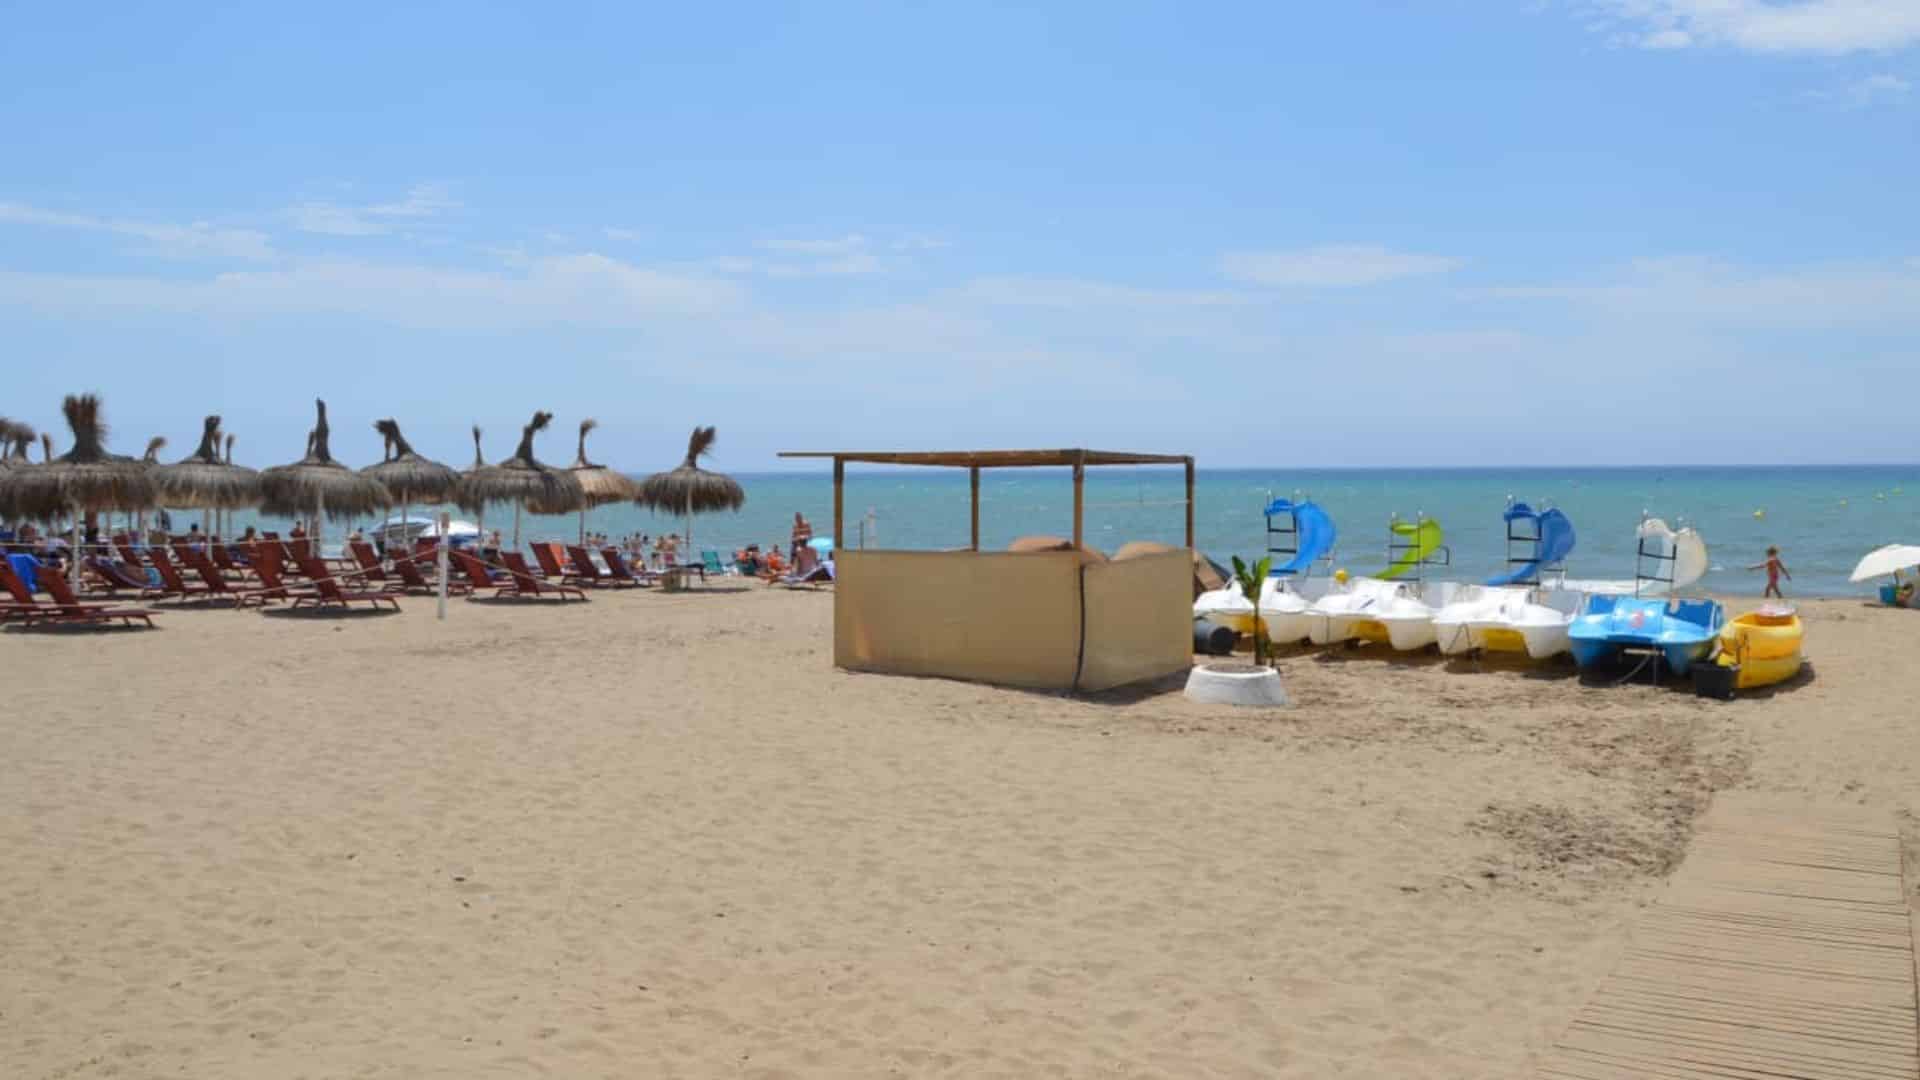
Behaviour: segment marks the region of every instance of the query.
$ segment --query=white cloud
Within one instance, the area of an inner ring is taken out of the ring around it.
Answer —
[[[222,228],[203,221],[184,225],[110,219],[43,209],[16,203],[0,202],[0,223],[72,229],[128,236],[144,241],[144,245],[133,249],[139,254],[176,258],[210,257],[264,260],[274,258],[268,234],[254,230]]]
[[[607,227],[603,231],[604,235],[609,239],[622,242],[633,242],[641,240],[644,234],[640,230],[624,228]]]
[[[857,251],[804,263],[770,263],[762,265],[762,270],[770,276],[784,277],[850,276],[882,273],[887,267],[886,261],[870,252]]]
[[[930,251],[948,246],[941,240],[918,233],[878,242],[861,233],[850,233],[832,237],[779,237],[763,239],[754,244],[762,254],[754,256],[725,255],[706,260],[705,265],[716,272],[735,275],[755,274],[773,278],[845,277],[886,274],[910,264],[912,253]]]
[[[347,259],[299,259],[273,270],[227,272],[203,278],[69,275],[22,272],[0,272],[0,301],[81,315],[106,309],[140,310],[225,316],[326,314],[356,316],[403,326],[464,330],[553,325],[648,328],[663,319],[706,316],[740,307],[746,296],[736,285],[720,280],[638,266],[591,252],[530,258],[503,270],[477,270]]]
[[[868,240],[860,234],[848,234],[840,237],[821,239],[770,239],[761,241],[759,246],[766,250],[788,254],[822,256],[838,256],[866,251],[869,246]]]
[[[1834,104],[1848,109],[1861,109],[1902,104],[1909,100],[1913,89],[1913,82],[1898,76],[1882,73],[1858,79],[1834,90],[1817,92],[1808,95],[1810,100]]]
[[[1393,251],[1384,247],[1365,245],[1331,245],[1297,250],[1229,253],[1220,258],[1220,270],[1230,278],[1259,285],[1294,287],[1349,287],[1376,284],[1407,277],[1448,272],[1464,265],[1464,260],[1454,257]]]
[[[732,274],[756,274],[777,278],[796,278],[870,275],[884,273],[899,264],[900,258],[875,255],[868,239],[859,233],[820,239],[769,239],[760,241],[756,246],[772,255],[760,257],[722,256],[708,260],[706,266],[718,272]]]
[[[989,277],[972,280],[949,293],[957,299],[994,306],[1044,308],[1067,310],[1202,307],[1224,307],[1253,303],[1254,297],[1234,292],[1146,288],[1077,278]]]
[[[287,213],[295,228],[310,233],[348,237],[383,235],[396,231],[409,221],[417,221],[439,215],[458,206],[440,186],[423,184],[414,186],[402,200],[363,206],[351,206],[326,202],[306,202],[290,208]]]
[[[1479,294],[1496,299],[1553,300],[1575,304],[1618,318],[1740,329],[1813,329],[1843,327],[1856,330],[1920,327],[1920,262],[1910,259],[1895,262],[1827,264],[1789,268],[1748,267],[1694,256],[1637,260],[1599,280],[1579,283],[1498,287]]]
[[[359,210],[335,205],[310,203],[295,206],[287,212],[295,229],[304,232],[337,236],[367,236],[384,234],[390,230],[386,224],[370,220]]]
[[[1920,4],[1910,0],[1594,0],[1595,9],[1609,16],[1609,28],[1626,41],[1646,48],[1669,49],[1712,44],[1764,53],[1803,52],[1838,54],[1859,51],[1900,49],[1920,42]]]

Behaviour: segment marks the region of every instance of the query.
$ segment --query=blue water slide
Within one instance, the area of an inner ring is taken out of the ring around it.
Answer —
[[[1297,551],[1289,562],[1270,571],[1270,576],[1285,576],[1306,573],[1313,562],[1323,558],[1332,548],[1338,534],[1330,515],[1311,500],[1295,503],[1283,498],[1273,500],[1265,510],[1265,514],[1270,517],[1285,514],[1292,514],[1297,532]]]
[[[1507,572],[1489,579],[1484,583],[1488,586],[1507,586],[1533,580],[1539,567],[1548,561],[1543,558],[1544,536],[1544,514],[1538,514],[1523,502],[1514,502],[1504,511],[1503,518],[1510,530],[1515,521],[1530,521],[1536,524],[1536,535],[1542,536],[1542,541],[1536,543],[1534,558],[1511,567]],[[1549,510],[1547,514],[1558,514],[1558,511]],[[1570,525],[1567,533],[1571,537]]]
[[[1559,509],[1548,509],[1539,515],[1540,531],[1540,567],[1561,565],[1574,548],[1576,539],[1575,531],[1569,518]]]
[[[1536,512],[1522,502],[1514,502],[1502,516],[1509,526],[1515,521],[1528,520],[1535,522],[1536,539],[1534,557],[1485,582],[1490,586],[1505,586],[1535,581],[1540,569],[1561,565],[1575,547],[1576,535],[1570,519],[1556,507]]]

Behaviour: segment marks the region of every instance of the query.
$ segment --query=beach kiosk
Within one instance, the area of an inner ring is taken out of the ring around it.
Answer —
[[[1098,691],[1188,670],[1192,644],[1194,461],[1191,456],[1067,449],[927,452],[814,451],[781,453],[785,458],[831,458],[834,478],[833,530],[835,559],[834,663],[847,670],[944,677],[1044,690]],[[968,548],[948,551],[847,550],[844,533],[844,482],[847,463],[965,468],[970,474],[971,534]],[[1182,465],[1186,481],[1185,547],[1111,561],[1083,549],[1084,479],[1090,466]],[[1044,551],[984,552],[980,550],[980,477],[985,468],[1070,467],[1073,486],[1072,545]]]

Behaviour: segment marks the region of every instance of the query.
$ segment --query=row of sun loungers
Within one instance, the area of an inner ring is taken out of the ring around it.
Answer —
[[[82,602],[72,591],[71,585],[58,574],[39,575],[38,582],[51,598],[50,602],[39,601],[12,570],[5,559],[0,559],[0,587],[6,594],[6,599],[0,602],[0,621],[30,625],[37,624],[97,625],[119,623],[130,625],[140,621],[151,628],[153,611],[140,608],[115,607],[109,604]]]
[[[179,540],[170,547],[135,548],[125,537],[115,538],[111,554],[88,555],[83,562],[96,596],[150,603],[226,604],[238,608],[284,602],[291,607],[400,609],[399,597],[437,592],[437,553],[430,541],[383,561],[370,544],[354,541],[335,567],[315,555],[305,541],[284,542],[270,536],[268,540],[231,545],[216,543],[200,548]],[[539,543],[531,546],[538,570],[519,552],[501,552],[493,565],[466,551],[449,550],[449,594],[506,599],[585,601],[588,590],[641,588],[659,581],[661,574],[631,567],[616,548],[603,548],[597,561],[585,546]],[[0,623],[151,624],[156,608],[118,606],[76,596],[69,582],[58,574],[37,575],[51,601],[40,601],[0,559],[0,584],[7,594],[0,602]],[[767,583],[812,584],[822,578],[821,570],[803,562],[793,573]]]

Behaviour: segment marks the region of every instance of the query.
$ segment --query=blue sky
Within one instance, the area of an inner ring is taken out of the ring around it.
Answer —
[[[1171,5],[738,5],[708,14],[680,6],[220,8],[200,5],[75,16],[54,5],[13,5],[0,40],[0,309],[9,369],[1,412],[57,431],[60,395],[97,389],[126,453],[157,433],[188,453],[204,412],[221,411],[252,465],[298,458],[316,394],[329,400],[341,460],[378,460],[371,420],[395,414],[423,452],[464,463],[473,422],[503,458],[534,407],[559,415],[542,455],[565,461],[578,418],[597,416],[596,457],[638,472],[672,463],[693,424],[718,425],[722,468],[769,469],[779,448],[927,448],[1076,445],[1195,452],[1205,464],[1258,466],[1910,461],[1920,458],[1920,0],[1488,0],[1471,4]]]

